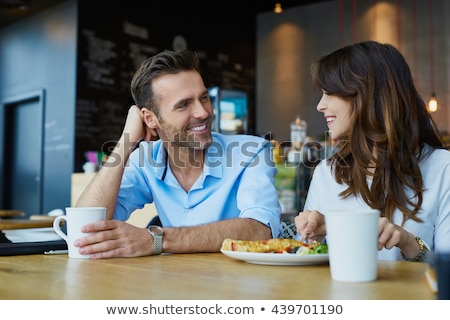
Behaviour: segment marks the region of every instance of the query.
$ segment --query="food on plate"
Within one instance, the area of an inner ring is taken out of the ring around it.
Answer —
[[[235,240],[227,238],[223,241],[221,250],[246,252],[269,253],[291,253],[300,255],[313,254],[328,254],[328,245],[314,241],[310,243],[292,239],[278,238],[263,240]]]

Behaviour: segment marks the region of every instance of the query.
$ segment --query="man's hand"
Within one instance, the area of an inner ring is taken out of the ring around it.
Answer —
[[[109,258],[118,257],[134,257],[151,255],[153,248],[152,237],[145,228],[139,228],[123,221],[113,220],[106,220],[86,225],[81,230],[86,233],[93,233],[75,241],[75,246],[79,248],[81,254],[89,254],[91,259]]]
[[[128,135],[129,142],[138,142],[142,140],[150,141],[153,133],[150,128],[148,128],[145,124],[144,120],[145,114],[149,111],[144,108],[140,109],[135,105],[133,105],[129,108],[125,124],[123,131],[123,136]]]

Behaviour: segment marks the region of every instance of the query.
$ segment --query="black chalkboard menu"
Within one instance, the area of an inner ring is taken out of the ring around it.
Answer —
[[[115,9],[108,4],[110,12],[101,12],[101,16],[84,1],[80,1],[79,12],[76,117],[75,172],[81,172],[83,164],[86,160],[84,154],[88,151],[100,151],[107,154],[120,136],[128,108],[133,102],[130,92],[130,82],[135,71],[145,58],[165,49],[177,50],[187,48],[198,52],[201,59],[201,67],[206,86],[218,86],[243,90],[249,94],[249,108],[254,110],[254,74],[255,64],[253,60],[254,52],[254,33],[250,32],[249,38],[242,38],[246,33],[239,29],[239,36],[230,36],[231,29],[220,23],[215,24],[219,27],[205,29],[205,25],[200,25],[193,23],[183,23],[182,16],[186,19],[199,20],[184,14],[177,18],[174,12],[152,12],[154,18],[150,18],[150,12],[137,12],[129,6]],[[249,131],[252,132],[252,123],[250,118]]]

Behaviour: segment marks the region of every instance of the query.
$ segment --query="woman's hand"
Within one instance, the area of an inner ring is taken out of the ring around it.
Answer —
[[[295,224],[297,229],[297,233],[301,235],[302,239],[306,241],[309,240],[315,240],[320,241],[326,233],[325,222],[324,215],[319,212],[315,210],[306,210],[299,213],[299,215],[295,217]]]
[[[383,247],[387,249],[391,249],[395,246],[400,248],[400,249],[407,258],[413,258],[419,253],[420,249],[419,245],[415,239],[414,235],[407,231],[403,228],[391,222],[385,217],[381,217],[379,221],[378,249],[381,250]]]
[[[379,221],[378,242],[378,248],[380,251],[383,247],[389,250],[395,246],[399,248],[407,258],[413,258],[419,253],[420,248],[413,234],[412,234],[403,228],[391,222],[385,217],[381,217]],[[326,229],[324,215],[315,210],[307,210],[299,213],[299,214],[295,219],[295,224],[297,229],[297,233],[301,235],[302,239],[307,240],[316,240],[321,241],[321,238],[326,235]]]

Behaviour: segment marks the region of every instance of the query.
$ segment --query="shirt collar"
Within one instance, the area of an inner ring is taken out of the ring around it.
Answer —
[[[168,169],[168,163],[167,152],[163,145],[162,141],[158,139],[153,145],[154,150],[153,153],[155,161],[154,170],[155,176],[159,179],[163,181]],[[204,174],[204,178],[207,176],[212,176],[218,178],[223,178],[223,166],[224,156],[218,157],[217,156],[216,150],[212,150],[209,146],[206,150],[206,155],[205,155],[208,160],[204,166],[203,170]],[[214,156],[213,160],[211,160],[212,156]],[[213,137],[214,140],[214,134]]]

